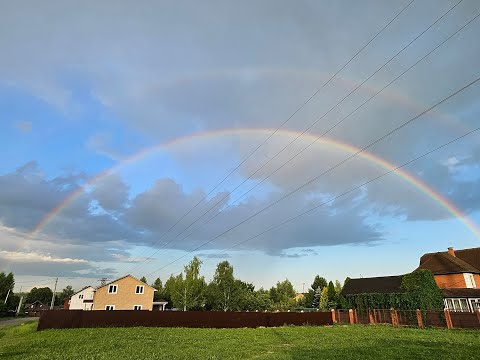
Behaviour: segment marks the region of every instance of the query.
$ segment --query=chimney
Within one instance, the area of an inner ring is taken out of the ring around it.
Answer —
[[[456,257],[455,252],[453,247],[448,247],[448,252],[451,256]]]

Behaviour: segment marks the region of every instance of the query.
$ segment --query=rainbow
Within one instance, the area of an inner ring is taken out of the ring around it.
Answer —
[[[123,168],[145,158],[178,145],[182,145],[194,140],[202,140],[207,141],[219,137],[239,135],[245,136],[260,135],[270,135],[275,129],[258,128],[260,129],[250,128],[244,129],[224,129],[206,132],[202,132],[178,138],[171,141],[146,148],[124,159],[114,166],[100,173],[93,177],[69,196],[62,202],[48,213],[43,218],[34,228],[30,234],[34,235],[40,232],[60,214],[69,204],[73,202],[86,190],[107,177],[118,172]],[[451,202],[442,195],[411,174],[402,169],[395,170],[395,165],[376,155],[366,151],[362,151],[357,156],[386,170],[391,171],[406,182],[428,197],[465,225],[476,237],[480,239],[480,230],[474,222]],[[318,139],[318,135],[310,133],[301,135],[301,139],[303,139],[320,144],[351,154],[357,153],[360,149],[354,146],[329,138],[325,137]],[[297,137],[300,133],[292,130],[278,130],[275,136]]]

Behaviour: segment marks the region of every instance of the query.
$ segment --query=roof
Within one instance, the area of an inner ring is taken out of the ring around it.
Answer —
[[[125,278],[130,277],[142,284],[147,286],[153,289],[155,290],[153,291],[157,291],[156,289],[149,285],[141,281],[135,277],[129,274],[128,274],[124,276],[114,280],[110,282],[100,286],[95,289],[97,290],[103,287],[107,286]]]
[[[153,305],[163,304],[167,304],[169,302],[163,299],[159,299],[159,300],[153,302]]]
[[[72,295],[72,297],[89,288],[93,288],[91,289],[95,290],[95,288],[89,285],[90,286],[86,286],[84,287],[80,290],[76,292]]]
[[[403,274],[398,276],[390,276],[382,277],[364,278],[350,279],[344,286],[342,292],[343,295],[352,295],[370,293],[399,293],[404,292],[401,286],[403,278]]]
[[[455,250],[455,256],[453,256],[447,252],[426,253],[420,259],[420,265],[416,270],[426,269],[431,271],[435,275],[465,273],[475,273],[480,274],[480,248],[473,249]]]
[[[445,298],[480,298],[480,288],[443,288],[445,289],[441,289],[443,294],[444,299]]]

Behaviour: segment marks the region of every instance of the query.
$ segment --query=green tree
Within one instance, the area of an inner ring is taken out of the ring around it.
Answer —
[[[58,301],[59,304],[63,304],[65,300],[70,298],[75,292],[72,287],[73,286],[67,285],[57,297]]]
[[[205,297],[206,283],[204,277],[200,275],[201,262],[196,256],[190,263],[184,267],[184,271],[185,275],[182,273],[175,277],[172,275],[164,286],[170,295],[174,307],[178,307],[184,311],[191,310],[199,310],[204,309],[205,303]]]
[[[320,275],[316,275],[312,284],[311,283],[311,287],[314,292],[317,291],[318,288],[320,288],[320,291],[325,287],[327,286],[327,280],[323,277],[318,276]]]
[[[319,309],[322,310],[328,310],[328,287],[324,287],[321,292],[319,302]]]
[[[140,279],[140,281],[147,284],[147,280],[145,276],[142,276]]]
[[[336,308],[337,306],[337,299],[338,301],[337,293],[335,289],[335,287],[332,281],[331,280],[328,284],[327,292],[328,300],[328,308]]]
[[[40,301],[41,303],[45,305],[49,305],[53,296],[53,291],[48,287],[39,288],[33,287],[27,297],[26,302],[31,303],[36,301]]]
[[[337,297],[340,296],[342,290],[342,286],[340,282],[341,281],[336,280],[335,283],[335,291],[337,295]]]
[[[170,304],[171,300],[163,287],[163,284],[160,278],[157,278],[151,286],[155,289],[157,290],[154,294],[154,301],[158,301],[158,300],[162,299],[169,302]]]
[[[320,303],[320,299],[323,289],[320,288],[320,285],[315,292],[312,300],[311,307],[314,308],[319,308]],[[324,287],[323,287],[324,289],[326,288]]]
[[[269,292],[270,293],[270,297],[273,303],[273,307],[278,310],[286,310],[294,308],[296,305],[295,297],[296,293],[293,286],[290,281],[287,279],[281,282],[277,282],[276,286],[271,288]]]
[[[14,288],[15,282],[13,273],[11,272],[7,274],[4,272],[0,272],[0,303],[4,302],[7,295],[10,292],[9,296],[12,295]]]
[[[246,295],[241,293],[238,282],[236,283],[233,273],[233,268],[228,261],[223,261],[218,264],[215,273],[211,282],[209,285],[209,302],[213,310],[231,311],[232,310],[239,307],[239,295]]]

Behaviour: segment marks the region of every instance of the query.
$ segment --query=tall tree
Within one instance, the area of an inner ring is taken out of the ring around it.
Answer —
[[[296,304],[295,297],[296,293],[293,286],[290,281],[287,279],[281,282],[277,282],[276,286],[270,289],[270,297],[273,303],[275,308],[279,310],[285,310],[293,308]]]
[[[331,308],[336,308],[337,304],[337,294],[335,290],[335,287],[332,281],[331,280],[328,284],[327,292],[328,302],[328,307]]]
[[[174,306],[180,308],[184,311],[191,310],[199,310],[204,308],[205,304],[205,295],[206,283],[204,277],[200,275],[201,261],[195,256],[190,263],[184,267],[184,274],[182,273],[175,277],[172,275],[166,283],[165,286],[171,297]]]
[[[4,302],[8,292],[12,295],[14,295],[12,293],[15,285],[14,276],[12,272],[11,272],[7,274],[4,272],[0,272],[0,303]]]
[[[325,287],[327,286],[327,280],[323,277],[318,276],[320,275],[316,275],[312,284],[311,287],[313,291],[317,291],[318,288],[320,288],[320,291]]]
[[[39,288],[33,287],[27,297],[26,302],[31,303],[36,301],[40,301],[41,303],[45,305],[49,305],[53,296],[53,291],[48,287]]]
[[[218,264],[215,273],[211,282],[209,285],[209,296],[212,309],[217,310],[230,311],[238,307],[238,296],[240,291],[239,284],[235,282],[235,279],[233,273],[233,268],[228,261],[223,261]]]
[[[170,298],[167,294],[163,286],[163,284],[160,278],[157,278],[151,286],[155,289],[157,290],[154,294],[154,300],[157,301],[161,299],[168,301],[170,304],[171,300]]]
[[[336,280],[335,283],[335,291],[337,295],[338,296],[339,296],[342,290],[342,286],[340,282],[341,281]]]
[[[142,276],[140,279],[141,282],[147,283],[147,280],[145,276]]]
[[[59,304],[63,304],[65,300],[70,298],[75,292],[72,287],[73,286],[67,285],[57,297]]]
[[[328,308],[328,288],[326,287],[324,287],[321,292],[319,302],[319,309],[323,310],[327,310]]]

